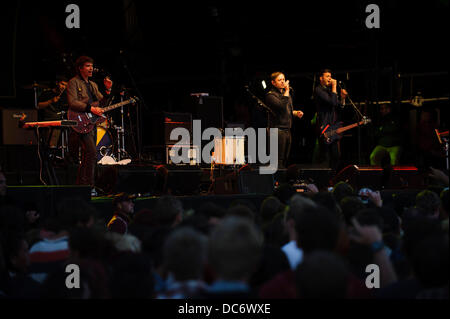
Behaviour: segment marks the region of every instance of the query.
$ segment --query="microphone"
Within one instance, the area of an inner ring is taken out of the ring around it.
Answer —
[[[342,81],[338,81],[339,88],[342,90],[345,89],[345,85]],[[346,101],[344,98],[341,105],[341,108],[344,108],[346,105]]]
[[[293,87],[290,86],[290,82],[288,80],[289,84],[289,88],[290,92],[292,92],[293,94],[294,90]],[[285,89],[286,91],[286,88]]]
[[[95,68],[94,66],[93,71],[93,73],[101,73],[99,72],[104,73],[105,73],[104,69],[100,68]]]

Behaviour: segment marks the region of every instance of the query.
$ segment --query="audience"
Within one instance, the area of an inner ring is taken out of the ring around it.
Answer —
[[[283,185],[260,202],[243,200],[234,201],[223,207],[214,202],[205,202],[197,208],[184,209],[180,198],[169,195],[158,198],[153,206],[134,212],[134,197],[124,193],[114,198],[114,213],[109,222],[99,219],[93,205],[77,198],[62,199],[56,206],[55,213],[37,212],[32,202],[26,207],[6,199],[6,180],[0,172],[0,298],[19,299],[103,299],[107,298],[200,299],[258,298],[265,299],[375,298],[380,299],[448,299],[448,187],[389,193],[370,192],[363,198],[365,190],[355,189],[346,182],[338,182],[330,193],[311,186],[307,192],[298,193],[289,185]],[[81,289],[67,289],[67,265],[78,265]],[[366,286],[367,266],[373,264],[380,268],[379,288],[371,289]]]

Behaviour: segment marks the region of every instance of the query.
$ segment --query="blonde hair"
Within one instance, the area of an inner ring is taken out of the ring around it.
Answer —
[[[284,75],[284,73],[280,72],[273,72],[270,76],[271,80],[273,81],[280,75]]]

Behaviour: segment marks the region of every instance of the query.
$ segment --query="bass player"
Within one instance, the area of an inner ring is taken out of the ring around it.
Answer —
[[[332,72],[328,69],[324,69],[320,71],[319,76],[320,85],[316,86],[314,93],[314,97],[316,105],[316,124],[318,135],[315,145],[313,156],[313,163],[317,164],[324,163],[329,167],[334,170],[338,169],[340,158],[340,141],[338,140],[330,144],[325,143],[321,136],[328,126],[332,126],[338,123],[339,121],[338,111],[344,103],[347,93],[344,89],[340,89],[340,99],[338,95],[338,85],[337,80],[332,78]]]

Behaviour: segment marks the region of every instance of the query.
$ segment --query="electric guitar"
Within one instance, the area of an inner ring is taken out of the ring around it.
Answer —
[[[77,133],[88,133],[94,128],[97,123],[103,122],[107,118],[103,115],[99,116],[94,114],[90,112],[79,112],[69,109],[67,115],[68,120],[75,121],[77,122],[77,125],[72,127]],[[108,106],[103,108],[104,113],[125,105],[135,103],[139,100],[136,96],[127,100]]]
[[[368,118],[364,117],[360,122],[355,123],[342,127],[342,122],[340,122],[334,125],[326,125],[325,128],[322,128],[321,135],[323,139],[326,144],[330,144],[342,138],[342,133],[353,128],[358,126],[365,125],[371,122],[372,121]]]

